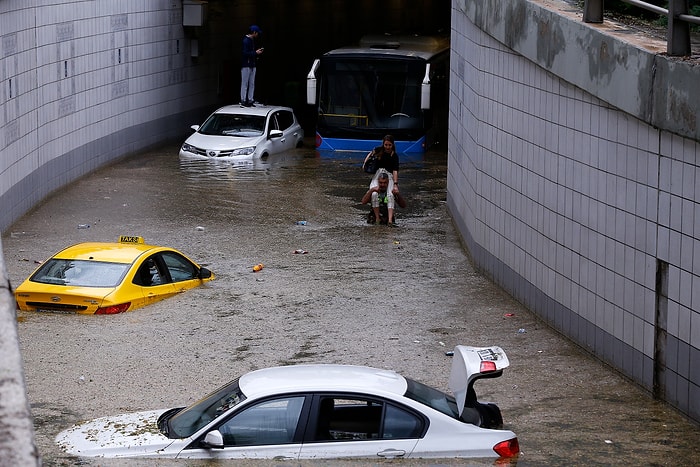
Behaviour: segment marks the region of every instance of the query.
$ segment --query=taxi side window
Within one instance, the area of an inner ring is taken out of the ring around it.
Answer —
[[[151,286],[160,285],[168,282],[166,276],[161,271],[158,266],[158,264],[154,257],[150,257],[143,262],[133,280],[133,283],[144,286]]]
[[[166,266],[170,276],[173,282],[177,282],[195,279],[198,278],[199,271],[197,267],[186,258],[174,252],[164,252],[160,254]]]

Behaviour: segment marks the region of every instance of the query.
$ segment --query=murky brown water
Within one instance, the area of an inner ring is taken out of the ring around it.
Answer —
[[[52,442],[57,432],[77,421],[122,412],[185,405],[245,371],[271,365],[307,362],[357,363],[390,368],[445,390],[451,361],[443,353],[458,344],[503,346],[512,363],[502,378],[480,382],[476,390],[501,406],[507,426],[519,436],[522,453],[517,465],[700,465],[700,429],[649,396],[545,326],[472,268],[445,208],[446,155],[435,151],[422,159],[403,162],[399,181],[410,206],[398,214],[399,229],[370,226],[363,221],[368,208],[358,203],[370,180],[359,170],[360,157],[322,158],[309,147],[253,164],[236,166],[222,161],[179,160],[174,145],[116,163],[66,187],[8,229],[2,240],[11,282],[16,286],[44,259],[69,244],[81,241],[114,241],[120,234],[143,235],[148,242],[173,246],[214,270],[218,278],[208,285],[131,313],[102,317],[19,313],[19,331],[38,444],[46,465],[186,465],[180,461],[81,461],[61,455]],[[490,465],[494,462],[378,461],[371,465]],[[249,465],[368,465],[367,461],[306,463],[266,461]],[[263,262],[263,271],[253,274],[251,266]],[[90,229],[76,228],[89,222]],[[309,254],[293,254],[299,248]]]

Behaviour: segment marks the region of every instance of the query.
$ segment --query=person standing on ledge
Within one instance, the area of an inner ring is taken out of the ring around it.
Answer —
[[[256,25],[250,25],[249,32],[243,39],[242,53],[240,105],[247,107],[254,106],[255,76],[256,78],[256,64],[258,57],[263,53],[264,48],[256,48],[255,44],[255,40],[262,32],[260,28]]]

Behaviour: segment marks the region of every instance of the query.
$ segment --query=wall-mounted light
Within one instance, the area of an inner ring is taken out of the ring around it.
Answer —
[[[183,0],[183,26],[191,26],[200,27],[205,24],[208,5],[208,1],[194,0]]]

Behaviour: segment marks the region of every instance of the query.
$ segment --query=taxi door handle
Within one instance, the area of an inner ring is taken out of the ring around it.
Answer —
[[[385,450],[378,452],[377,455],[381,457],[388,458],[402,457],[406,454],[406,450],[392,449],[385,449]]]

